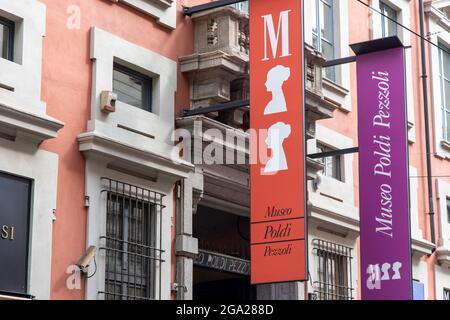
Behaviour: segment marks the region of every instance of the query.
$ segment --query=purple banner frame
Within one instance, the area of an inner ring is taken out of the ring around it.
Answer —
[[[358,114],[360,227],[361,291],[363,300],[412,300],[411,244],[409,202],[409,173],[405,74],[405,49],[397,37],[377,40],[352,46],[357,56]]]

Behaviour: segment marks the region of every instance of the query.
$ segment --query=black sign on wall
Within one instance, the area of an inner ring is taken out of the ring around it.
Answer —
[[[31,181],[23,178],[0,173],[0,291],[9,293],[26,294],[28,290],[28,255],[29,245],[30,213]]]
[[[200,250],[194,261],[194,265],[207,268],[230,273],[243,275],[248,276],[250,275],[250,261],[238,258],[204,250]]]

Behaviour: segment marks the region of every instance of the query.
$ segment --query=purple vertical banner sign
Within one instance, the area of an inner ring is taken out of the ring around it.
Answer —
[[[411,300],[412,294],[411,248],[409,205],[409,175],[405,73],[405,48],[396,36],[357,44],[351,46],[357,55],[358,117],[359,159],[360,235],[361,278],[362,300]]]

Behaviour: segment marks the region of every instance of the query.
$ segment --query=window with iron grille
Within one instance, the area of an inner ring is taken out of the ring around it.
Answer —
[[[105,300],[151,300],[161,298],[161,272],[164,252],[161,248],[161,222],[163,205],[162,204],[163,194],[125,183],[102,177],[103,184],[108,186],[103,192],[107,194],[106,207],[106,235],[101,237],[104,246],[100,249],[105,251],[105,291],[100,293],[104,295]]]
[[[316,296],[318,300],[353,300],[352,275],[352,248],[319,239],[313,239],[313,252],[315,260],[316,270],[315,280],[313,283],[315,296]]]

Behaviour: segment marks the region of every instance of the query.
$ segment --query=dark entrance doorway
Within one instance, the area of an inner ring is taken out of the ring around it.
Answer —
[[[249,218],[225,212],[215,209],[207,207],[199,206],[196,214],[194,217],[194,236],[199,239],[199,249],[200,253],[194,264],[193,280],[194,280],[193,296],[194,300],[221,300],[232,299],[245,300],[256,300],[256,287],[251,285],[250,280],[250,248],[249,237],[250,223]]]
[[[31,183],[32,184],[30,180],[2,173],[0,173],[0,271],[0,291],[4,293],[22,295],[27,293],[28,287],[28,262],[30,211]]]
[[[223,273],[198,267],[194,267],[194,279],[197,281],[194,285],[194,300],[214,300],[214,301],[230,299],[237,300],[256,300],[256,290],[254,286],[251,286],[249,277]]]

